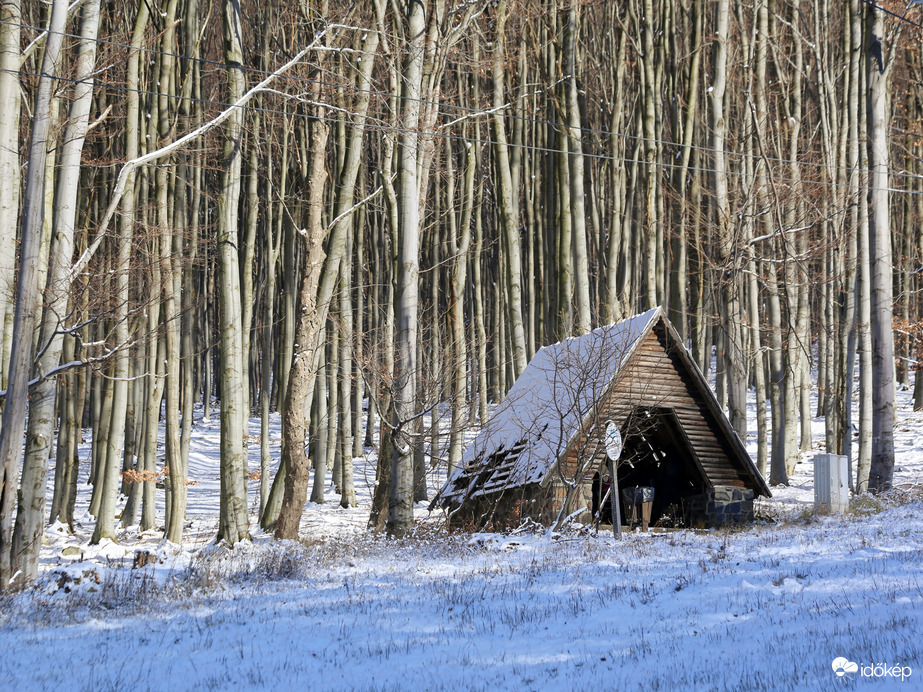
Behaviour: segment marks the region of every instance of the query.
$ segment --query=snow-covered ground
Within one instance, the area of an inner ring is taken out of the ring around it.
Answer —
[[[813,466],[807,454],[787,488],[773,488],[774,499],[758,504],[759,523],[743,530],[629,535],[620,543],[607,534],[529,532],[514,534],[447,535],[421,504],[417,535],[398,541],[366,531],[375,456],[355,460],[360,508],[343,510],[331,489],[326,505],[307,505],[300,542],[278,542],[254,529],[254,542],[230,551],[212,546],[217,516],[218,421],[196,421],[191,457],[187,541],[182,547],[161,544],[159,532],[122,531],[118,544],[88,545],[92,524],[82,495],[76,534],[52,526],[42,553],[42,578],[33,590],[0,599],[0,690],[393,690],[585,690],[629,688],[727,690],[923,689],[923,531],[923,415],[910,412],[909,393],[901,392],[898,413],[896,491],[883,498],[856,498],[852,512],[840,518],[813,514]],[[154,553],[154,563],[132,569],[136,549]],[[839,678],[831,664],[840,656],[857,665],[844,668]],[[258,444],[251,444],[251,468],[258,468]],[[823,421],[815,421],[815,441],[823,440]],[[437,473],[430,479],[431,495],[443,480]],[[251,500],[255,508],[259,481],[251,481]],[[270,439],[278,456],[278,420]]]

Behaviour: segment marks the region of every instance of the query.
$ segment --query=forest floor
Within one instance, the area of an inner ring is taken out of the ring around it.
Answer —
[[[923,414],[912,412],[909,392],[899,392],[895,490],[885,496],[855,498],[847,515],[824,517],[813,512],[813,454],[822,450],[823,421],[814,420],[814,449],[803,457],[789,487],[773,488],[774,498],[758,502],[758,522],[740,530],[631,534],[619,543],[606,533],[524,531],[510,534],[449,535],[443,531],[441,518],[418,506],[420,524],[415,536],[395,541],[366,531],[375,455],[355,460],[359,508],[342,509],[332,488],[324,505],[308,504],[299,542],[279,542],[255,529],[252,542],[230,551],[213,545],[218,513],[218,419],[196,421],[191,454],[187,542],[181,547],[161,542],[159,531],[122,530],[117,543],[89,546],[93,523],[85,508],[89,491],[83,488],[75,533],[52,525],[42,551],[41,577],[34,588],[0,600],[0,689],[17,690],[349,690],[540,690],[651,689],[738,690],[923,689],[923,460]],[[831,665],[840,656],[857,665],[840,678]],[[152,563],[133,569],[136,551],[151,553]],[[258,468],[259,444],[250,444],[251,468]],[[251,506],[256,509],[259,481],[251,481]],[[277,419],[271,439],[277,457],[279,432]],[[430,478],[431,497],[445,478]]]

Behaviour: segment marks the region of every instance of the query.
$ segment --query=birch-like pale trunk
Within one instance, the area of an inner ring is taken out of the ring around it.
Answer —
[[[164,483],[169,488],[164,537],[166,541],[181,543],[185,516],[187,489],[186,485],[187,473],[180,438],[180,349],[179,332],[180,322],[179,297],[176,293],[180,271],[178,267],[179,257],[174,258],[174,236],[177,230],[170,200],[177,196],[185,196],[185,190],[178,190],[172,185],[170,172],[174,168],[162,165],[157,167],[155,178],[156,182],[158,231],[161,237],[160,246],[162,316],[166,362],[164,441],[165,453],[165,466],[169,471]],[[168,97],[175,89],[175,32],[177,0],[171,0],[167,5],[164,19],[165,29],[161,41],[162,49],[158,111],[159,117],[158,130],[160,142],[170,141],[175,103]]]
[[[338,379],[340,364],[339,360],[340,340],[339,330],[334,325],[330,331],[329,346],[330,355],[326,372],[320,376],[326,381],[328,393],[328,414],[325,423],[327,428],[328,442],[325,450],[326,458],[325,468],[330,471],[335,491],[340,492],[339,477],[340,468],[339,461],[340,409]],[[315,489],[319,481],[323,489],[325,478],[319,473],[315,478]]]
[[[581,115],[578,92],[576,47],[578,30],[578,16],[577,3],[573,1],[568,12],[565,31],[564,50],[566,85],[566,104],[570,193],[572,208],[574,267],[574,281],[576,312],[576,335],[582,335],[592,330],[592,318],[590,300],[590,286],[584,182],[584,160],[582,139]],[[511,302],[516,299],[514,293],[510,296]],[[518,228],[516,235],[518,243]]]
[[[645,214],[644,237],[646,246],[642,257],[635,259],[644,269],[644,288],[643,305],[646,310],[659,304],[658,294],[661,282],[657,267],[661,252],[657,240],[660,223],[658,212],[658,171],[659,143],[657,133],[656,101],[659,97],[655,65],[657,58],[653,43],[654,27],[654,13],[652,0],[643,0],[642,15],[642,55],[639,62],[643,99],[643,114],[639,114],[643,127]],[[712,104],[720,103],[719,108],[723,108],[725,48],[727,37],[727,4],[718,2],[715,53],[715,77]],[[723,133],[726,128],[719,110],[716,118],[712,123],[714,139],[712,143],[716,157],[723,157]],[[720,217],[723,209],[720,188],[727,185],[717,180],[725,174],[722,169],[725,164],[715,161],[716,195]],[[723,31],[721,20],[725,17]]]
[[[355,258],[353,265],[354,272],[352,282],[356,296],[355,301],[354,321],[351,348],[354,372],[352,385],[353,444],[351,453],[352,459],[363,455],[363,401],[366,389],[362,367],[364,363],[363,340],[366,305],[365,292],[367,284],[365,279],[367,271],[365,241],[369,220],[367,210],[362,209],[354,232]],[[374,403],[369,396],[367,426],[374,426]],[[346,483],[344,478],[344,488]]]
[[[188,475],[180,438],[180,383],[179,299],[175,291],[175,278],[179,271],[172,256],[172,233],[169,229],[169,219],[163,218],[160,225],[162,237],[160,245],[160,257],[162,277],[163,323],[166,362],[165,405],[165,466],[169,469],[168,478],[164,481],[169,484],[168,508],[164,539],[174,543],[181,543],[185,515],[187,491],[186,482]],[[167,203],[168,179],[162,166],[158,173],[158,195],[164,195],[157,204],[163,209]]]
[[[8,362],[12,336],[6,325],[11,325],[14,305],[10,297],[14,295],[16,244],[16,233],[13,229],[18,228],[20,192],[20,123],[21,89],[19,76],[20,64],[21,0],[8,0],[0,3],[0,228],[5,229],[0,235],[0,388],[6,389],[8,378]]]
[[[558,149],[554,155],[554,184],[558,199],[558,232],[553,235],[555,239],[555,260],[557,295],[556,338],[561,339],[572,336],[573,328],[574,260],[573,245],[573,209],[569,179],[569,140],[559,137],[555,140],[558,144]]]
[[[869,175],[868,194],[869,216],[868,232],[869,244],[872,360],[872,449],[868,489],[873,492],[888,490],[892,486],[894,461],[894,362],[892,278],[892,261],[889,208],[888,137],[889,123],[887,101],[893,53],[886,53],[882,13],[877,7],[868,6],[867,11],[867,99]]]
[[[317,337],[317,346],[315,350],[314,386],[305,403],[312,403],[310,423],[308,430],[310,455],[314,476],[310,499],[313,504],[325,504],[324,490],[328,465],[328,453],[333,443],[331,436],[330,415],[331,407],[329,403],[330,396],[328,372],[331,368],[326,355],[326,329],[321,329]]]
[[[279,413],[284,417],[284,403],[291,360],[286,333],[286,326],[294,321],[294,310],[291,316],[287,314],[285,297],[279,301],[285,314],[284,326],[279,329],[279,339],[273,344],[276,283],[276,267],[284,244],[288,239],[290,232],[286,219],[285,191],[287,187],[289,164],[290,134],[294,128],[286,117],[281,146],[282,150],[278,191],[279,202],[275,214],[275,233],[267,253],[269,260],[267,290],[272,299],[268,301],[262,371],[264,384],[268,383],[271,371],[275,373],[274,381]],[[281,464],[271,483],[268,474],[270,466],[269,438],[270,388],[264,387],[261,393],[261,435],[265,436],[261,441],[260,526],[267,531],[275,524],[284,489],[285,466]],[[294,277],[283,276],[282,283],[283,290],[289,290]],[[286,267],[292,260],[291,253],[281,261],[281,268]],[[273,353],[279,365],[274,371],[271,360]],[[272,188],[268,186],[267,197],[272,198]]]
[[[496,37],[491,62],[491,76],[493,83],[492,119],[496,162],[500,224],[506,261],[505,268],[509,289],[508,316],[511,336],[514,377],[518,377],[525,368],[527,363],[522,311],[522,271],[521,248],[519,236],[519,190],[514,189],[506,131],[506,118],[503,112],[505,93],[505,27],[508,15],[507,0],[500,0],[497,7]]]
[[[392,461],[392,430],[391,426],[393,391],[391,386],[395,363],[395,299],[398,252],[399,207],[397,193],[392,182],[392,172],[395,168],[395,141],[401,114],[398,107],[399,89],[399,73],[398,56],[391,52],[388,69],[390,127],[383,138],[379,174],[384,190],[386,223],[380,226],[379,244],[381,248],[379,255],[381,272],[380,327],[383,352],[380,357],[382,373],[376,385],[380,393],[379,410],[379,458],[376,470],[375,485],[368,525],[371,529],[379,531],[384,529],[388,520],[391,485]],[[377,0],[376,11],[381,25],[386,3],[382,0]]]
[[[862,0],[852,0],[850,9],[852,44],[850,68],[856,83],[856,93],[850,92],[850,108],[854,125],[850,133],[850,147],[851,165],[855,170],[851,192],[854,198],[857,269],[856,274],[856,347],[859,363],[858,412],[859,416],[855,490],[860,493],[867,492],[872,452],[872,377],[871,304],[869,250],[869,221],[868,196],[860,190],[861,176],[859,172],[868,169],[868,147],[860,145],[867,140],[867,110],[864,106],[865,86],[868,77],[867,70],[862,69],[865,55],[862,19]]]
[[[60,421],[55,458],[55,467],[54,488],[49,519],[50,524],[62,520],[73,530],[73,513],[67,510],[73,505],[72,501],[71,488],[76,486],[76,479],[79,460],[77,446],[77,440],[79,433],[76,414],[79,391],[77,374],[73,372],[63,374],[60,396]],[[64,340],[62,355],[65,363],[73,360],[75,345],[73,336],[68,335]]]
[[[395,312],[395,338],[394,391],[390,417],[392,455],[387,530],[390,535],[402,536],[411,530],[413,523],[413,500],[414,482],[410,425],[414,413],[417,375],[418,295],[420,213],[420,190],[418,184],[417,157],[421,142],[419,131],[424,54],[424,33],[426,25],[426,8],[422,2],[410,0],[405,26],[406,40],[400,122],[401,130],[398,165],[399,185],[398,208],[398,231],[399,253],[397,273],[397,298]]]
[[[256,239],[260,211],[258,190],[259,178],[259,149],[256,136],[252,135],[248,138],[249,155],[247,177],[247,192],[243,206],[246,211],[245,216],[246,223],[241,256],[241,293],[242,327],[241,331],[242,345],[242,377],[244,385],[245,418],[249,419],[252,400],[250,363],[251,359],[251,331],[253,327],[253,308],[255,299],[254,284],[254,263],[256,252]],[[252,133],[259,133],[263,129],[259,103],[252,117]]]
[[[249,539],[249,524],[247,512],[247,459],[243,441],[247,404],[244,400],[246,388],[243,379],[243,353],[238,231],[238,207],[241,185],[241,173],[243,108],[236,108],[227,118],[217,220],[217,255],[221,391],[220,476],[220,512],[217,540],[232,546],[240,541]],[[228,84],[228,102],[235,103],[242,97],[244,90],[242,28],[239,4],[234,0],[224,0],[223,21]]]
[[[475,160],[472,143],[465,141],[465,165],[463,191],[464,200],[461,220],[451,240],[454,259],[451,288],[450,302],[452,333],[453,372],[454,380],[452,407],[452,418],[450,436],[447,472],[450,476],[462,460],[463,450],[468,368],[467,340],[465,332],[464,315],[465,294],[468,269],[468,255],[471,243],[470,227],[473,211],[475,191]],[[454,171],[449,167],[449,185],[454,185]],[[451,163],[451,146],[447,139],[447,161]]]
[[[62,321],[67,312],[70,286],[67,280],[73,253],[79,186],[81,156],[88,125],[93,92],[93,80],[100,9],[100,0],[89,0],[83,5],[75,78],[75,87],[59,156],[54,205],[52,246],[49,261],[49,273],[39,341],[41,353],[36,366],[40,375],[59,365],[63,346]],[[56,394],[58,390],[56,378],[45,378],[31,390],[21,486],[21,496],[13,540],[13,572],[20,571],[17,581],[29,582],[37,578],[39,549],[43,535],[47,463],[54,436]]]
[[[683,139],[679,165],[675,172],[675,178],[679,196],[678,209],[678,227],[673,235],[673,270],[671,274],[671,285],[669,293],[669,311],[670,321],[684,339],[688,330],[687,324],[688,306],[688,270],[687,205],[688,189],[687,178],[693,150],[693,144],[698,114],[699,78],[702,52],[700,48],[703,39],[705,4],[696,2],[694,6],[692,50],[694,51],[688,73],[685,102],[686,106],[682,130]]]
[[[155,476],[157,456],[157,443],[161,405],[165,383],[163,375],[165,368],[163,348],[163,341],[159,335],[160,313],[160,301],[153,301],[148,310],[148,324],[149,342],[147,346],[147,366],[145,407],[143,412],[144,420],[144,433],[141,452],[139,456],[139,468],[144,478],[142,490],[141,516],[139,526],[142,531],[150,530],[156,526]],[[152,285],[160,285],[160,262],[152,262]],[[158,241],[155,237],[152,255],[156,255]]]
[[[713,60],[713,82],[710,101],[711,130],[710,146],[712,151],[715,208],[718,226],[718,244],[721,275],[720,279],[722,323],[725,335],[726,351],[728,413],[732,426],[742,440],[746,440],[747,427],[746,416],[746,367],[744,361],[739,282],[736,270],[736,256],[728,191],[726,150],[727,122],[725,115],[725,93],[727,85],[727,50],[729,15],[729,0],[719,0],[716,6],[716,25]]]
[[[850,277],[845,289],[851,294],[846,298],[848,312],[842,329],[846,332],[845,345],[846,349],[845,356],[844,381],[841,392],[843,431],[842,449],[849,461],[850,490],[856,490],[853,455],[853,408],[852,404],[858,345],[859,298],[858,291],[859,264],[858,239],[860,190],[859,185],[859,136],[858,131],[861,94],[860,87],[860,60],[862,53],[862,28],[858,0],[849,0],[848,86],[843,116],[846,121],[846,200],[849,205],[849,212],[844,222],[848,225],[847,264]]]
[[[472,262],[472,278],[474,301],[475,343],[476,364],[477,416],[482,425],[488,421],[487,346],[487,338],[484,289],[482,262],[484,246],[483,215],[481,211],[483,204],[483,186],[477,186],[474,220],[475,228],[474,238],[475,246]],[[472,39],[472,53],[476,63],[480,54],[480,44],[476,34]],[[472,93],[477,103],[480,96],[479,81],[475,75],[472,79]],[[474,146],[474,165],[476,171],[481,169],[481,148]],[[479,118],[474,124],[474,138],[476,142],[481,140],[481,126]]]
[[[9,381],[0,430],[0,590],[6,589],[15,577],[12,571],[14,554],[12,542],[14,513],[19,485],[19,466],[17,462],[21,455],[28,403],[28,384],[33,362],[33,338],[36,316],[40,303],[40,288],[38,284],[39,258],[44,217],[45,167],[49,145],[51,103],[60,61],[67,11],[67,0],[55,0],[52,8],[47,41],[34,102],[32,127],[23,203],[19,250],[20,268],[16,286],[12,344],[9,362]]]
[[[626,171],[621,162],[613,161],[609,167],[613,197],[607,250],[606,293],[606,319],[609,323],[621,320],[623,316],[619,292],[619,275],[625,268],[621,261],[622,245],[622,218],[626,201],[626,191],[625,187]],[[622,158],[627,150],[624,138],[620,136],[625,118],[626,80],[626,61],[627,31],[617,31],[617,13],[613,12],[613,21],[609,28],[609,33],[619,35],[613,70],[614,93],[612,111],[609,122],[609,139],[611,155]]]
[[[759,309],[760,305],[758,263],[753,238],[758,218],[746,222],[746,241],[747,269],[745,281],[749,315],[750,354],[753,361],[752,371],[756,394],[757,452],[756,465],[761,475],[766,477],[768,456],[767,414],[766,355],[763,351]],[[753,16],[752,38],[749,44],[748,59],[757,68],[747,83],[746,101],[752,116],[756,111],[755,103],[764,97],[754,94],[754,89],[765,88],[766,41],[759,30],[766,16],[765,2],[759,2]],[[746,177],[741,180],[742,185],[756,187],[756,203],[760,209],[769,208],[765,177],[758,176],[758,170],[763,163],[756,154],[758,148],[756,131],[760,125],[759,118],[753,118],[754,127],[746,145],[747,158],[745,162]],[[771,216],[764,215],[764,228]]]

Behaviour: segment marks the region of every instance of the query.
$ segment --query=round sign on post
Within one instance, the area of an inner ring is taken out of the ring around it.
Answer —
[[[622,450],[622,439],[620,431],[613,421],[607,421],[605,443],[607,456],[610,460],[615,461],[619,458]]]
[[[621,513],[619,499],[619,489],[616,462],[621,454],[623,443],[621,434],[619,429],[613,421],[609,420],[606,425],[605,445],[608,459],[608,464],[611,481],[610,498],[612,516],[613,534],[617,539],[621,539]]]

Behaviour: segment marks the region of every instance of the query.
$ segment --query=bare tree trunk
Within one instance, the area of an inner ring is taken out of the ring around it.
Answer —
[[[66,510],[69,503],[70,481],[75,476],[78,462],[77,451],[77,439],[79,432],[76,416],[76,400],[79,394],[76,373],[64,373],[59,400],[60,420],[55,459],[55,468],[54,489],[49,519],[50,524],[60,520],[72,524],[72,516],[68,516]],[[74,351],[74,337],[65,336],[61,354],[66,363],[73,359]]]
[[[280,199],[275,218],[275,234],[267,253],[269,260],[267,286],[268,299],[266,314],[267,324],[264,338],[263,371],[265,396],[261,393],[261,443],[260,526],[267,530],[275,523],[284,490],[284,478],[287,472],[281,464],[271,484],[268,476],[270,457],[268,434],[271,390],[268,384],[271,373],[275,373],[274,386],[279,395],[278,411],[284,416],[283,404],[291,361],[284,329],[280,329],[278,342],[274,348],[272,343],[274,325],[276,282],[275,268],[284,243],[290,232],[284,222],[286,209],[284,197],[287,184],[289,161],[290,121],[286,121],[286,125],[282,140],[282,153],[278,194]],[[294,281],[294,277],[283,276],[282,284],[285,289]],[[286,256],[281,264],[284,269],[293,258]],[[271,357],[274,353],[279,366],[274,370]],[[285,325],[295,318],[286,314]],[[287,298],[281,299],[285,313]],[[267,197],[271,199],[273,195],[267,190]],[[271,185],[271,176],[267,179]],[[273,504],[273,492],[276,498]]]
[[[180,440],[180,388],[179,299],[175,294],[180,270],[175,267],[174,252],[174,217],[170,200],[178,195],[185,195],[185,190],[174,190],[174,197],[169,196],[171,187],[166,166],[158,166],[156,174],[158,225],[161,237],[160,248],[162,313],[166,361],[165,434],[165,466],[170,470],[164,481],[169,490],[164,539],[176,543],[181,543],[185,514],[187,489],[186,484],[187,473]],[[178,0],[170,0],[164,19],[166,28],[162,40],[163,53],[161,60],[159,105],[158,112],[160,117],[159,132],[161,142],[168,142],[172,135],[172,105],[168,96],[174,85],[175,20]]]
[[[156,523],[155,481],[157,454],[157,443],[161,405],[165,383],[165,379],[161,376],[165,369],[162,341],[159,337],[160,305],[159,301],[154,301],[149,307],[148,323],[149,337],[147,358],[146,407],[144,413],[144,423],[145,429],[142,452],[139,456],[139,465],[143,481],[140,529],[145,532],[155,527]],[[154,275],[152,285],[159,286],[160,281],[159,262],[153,264]]]
[[[128,321],[130,270],[133,246],[135,215],[135,188],[136,176],[134,170],[129,176],[121,204],[119,220],[120,233],[115,272],[116,292],[117,296],[115,337],[118,344],[128,340],[130,331]],[[125,154],[129,160],[137,157],[139,153],[140,131],[140,108],[139,77],[141,62],[141,49],[145,31],[149,18],[149,8],[141,3],[136,17],[132,37],[132,48],[128,60],[127,74],[125,142]],[[121,380],[127,380],[130,368],[130,353],[123,350],[115,354],[113,370]],[[130,499],[122,518],[122,526],[127,526],[126,521],[133,521],[138,499],[142,494],[143,487],[135,485],[130,492]],[[120,406],[113,415],[116,426],[121,423],[124,433],[124,422]],[[115,393],[121,403],[123,395],[121,381]],[[114,439],[112,447],[113,453],[118,451],[121,441]],[[152,507],[148,507],[147,519],[151,519]],[[158,307],[151,312],[160,314],[158,301],[154,301]],[[139,450],[138,456],[140,461],[145,450]],[[135,358],[142,358],[141,354],[137,353]],[[154,347],[156,351],[156,330]],[[159,416],[159,398],[157,411]],[[155,420],[155,442],[156,438],[156,424]]]
[[[339,361],[340,341],[339,331],[334,324],[331,332],[329,348],[330,354],[326,371],[326,376],[321,375],[327,383],[328,397],[328,414],[326,422],[328,441],[326,449],[326,467],[331,473],[331,478],[335,492],[340,492],[339,476],[340,472],[339,462],[340,408],[338,379],[340,365]],[[315,476],[315,489],[319,480],[323,490],[324,478]]]
[[[698,112],[699,78],[702,52],[700,48],[704,29],[705,4],[696,2],[693,9],[694,13],[693,24],[692,60],[689,70],[686,89],[686,110],[682,128],[683,142],[680,158],[680,164],[674,173],[679,196],[678,211],[678,226],[673,237],[673,270],[671,274],[672,285],[670,291],[670,321],[685,339],[688,329],[687,325],[688,305],[688,267],[687,208],[688,185],[687,181]]]
[[[370,81],[379,42],[378,31],[369,31],[362,43],[364,58],[355,76],[357,93],[353,110],[354,119],[336,188],[336,200],[334,206],[334,220],[332,229],[320,229],[321,217],[317,219],[318,233],[330,233],[325,260],[324,254],[311,255],[314,241],[310,239],[306,273],[313,270],[310,261],[322,262],[322,272],[316,277],[311,277],[314,292],[311,302],[318,314],[309,318],[317,321],[317,325],[309,328],[315,333],[325,323],[330,304],[338,283],[341,261],[346,249],[347,231],[355,221],[352,217],[355,207],[354,200],[356,181],[361,161],[362,145],[370,99],[370,94],[366,86]],[[274,526],[282,503],[286,477],[289,471],[288,462],[289,457],[283,452],[281,463],[261,517],[261,525],[267,529]],[[307,378],[302,394],[305,398],[303,410],[313,395],[316,375],[315,371],[304,374]],[[285,434],[287,415],[283,404],[283,439]],[[318,190],[318,201],[323,199],[324,190]],[[305,313],[299,313],[298,320],[307,319]],[[304,283],[299,295],[304,297]],[[324,148],[328,134],[324,133]],[[290,373],[286,378],[291,381]]]
[[[243,441],[247,403],[244,399],[246,389],[243,377],[242,315],[238,253],[238,205],[240,194],[243,109],[238,108],[227,118],[221,190],[218,201],[217,256],[221,382],[221,500],[217,541],[232,545],[249,538],[249,524],[247,512],[247,460]],[[228,102],[235,103],[244,93],[242,29],[239,4],[233,0],[225,0],[223,19],[228,82]]]
[[[590,291],[589,264],[587,252],[587,238],[584,183],[584,163],[581,120],[576,72],[577,68],[576,47],[578,28],[578,16],[577,3],[573,2],[568,12],[564,46],[566,93],[567,134],[568,138],[570,193],[572,207],[574,266],[574,285],[576,296],[576,331],[578,335],[587,333],[593,328],[590,302]],[[511,302],[517,299],[515,294],[510,296]]]
[[[0,228],[5,229],[0,235],[0,388],[7,389],[9,352],[12,343],[7,338],[7,323],[12,323],[13,303],[9,297],[14,295],[16,244],[16,231],[18,227],[20,192],[20,165],[19,152],[21,89],[19,77],[20,64],[21,0],[9,0],[0,4]]]
[[[359,431],[353,429],[352,407],[353,403],[352,391],[354,375],[353,353],[354,335],[354,317],[352,301],[352,263],[354,230],[350,229],[346,249],[341,268],[341,288],[339,298],[339,308],[342,324],[342,333],[339,338],[340,350],[340,401],[341,405],[339,426],[342,441],[339,447],[341,456],[338,483],[341,495],[340,504],[343,508],[355,507],[357,503],[353,474],[353,435],[358,436]],[[356,378],[355,386],[361,386],[361,382]]]
[[[316,379],[312,394],[306,399],[306,403],[313,401],[309,434],[313,431],[313,439],[308,448],[312,450],[314,477],[310,499],[312,503],[325,504],[324,494],[327,471],[329,467],[330,451],[335,441],[331,436],[332,429],[330,424],[331,416],[335,416],[336,412],[330,402],[331,395],[328,374],[332,366],[326,356],[326,329],[319,332],[315,356],[315,365]]]
[[[165,440],[165,466],[170,470],[166,481],[170,490],[164,539],[176,543],[181,543],[185,516],[187,488],[186,483],[188,475],[180,441],[180,359],[178,298],[174,295],[175,275],[179,273],[172,258],[172,233],[169,229],[169,219],[163,218],[161,249],[163,304],[163,317],[166,363]],[[160,194],[165,195],[168,184],[165,174],[158,184],[164,190]],[[166,204],[166,196],[161,203]]]
[[[17,489],[19,485],[18,460],[21,456],[28,397],[28,383],[33,359],[32,350],[35,319],[40,304],[38,268],[44,215],[43,191],[46,159],[49,146],[50,113],[55,77],[58,71],[67,11],[67,0],[54,0],[48,36],[35,98],[31,139],[23,203],[20,252],[20,270],[16,288],[12,347],[9,363],[9,381],[0,431],[0,556],[0,590],[7,588],[14,577],[12,535]]]
[[[475,192],[474,188],[475,162],[472,143],[465,142],[464,205],[460,223],[451,239],[454,262],[451,287],[451,305],[452,341],[454,360],[453,374],[454,378],[451,425],[447,472],[449,477],[462,460],[463,452],[463,431],[467,390],[468,359],[464,319],[464,309],[468,260],[471,241],[470,227],[472,218]],[[447,161],[451,166],[451,143],[446,139]],[[448,168],[448,184],[454,187],[454,170]]]
[[[244,236],[241,271],[242,361],[242,377],[244,385],[245,418],[249,418],[252,400],[250,363],[251,349],[251,330],[253,326],[254,284],[254,261],[256,249],[256,236],[259,214],[258,192],[259,174],[259,160],[256,136],[252,136],[248,144],[250,148],[247,175],[247,193],[244,205],[246,212],[246,232]],[[254,133],[261,132],[261,115],[258,109],[254,111],[252,128]]]
[[[507,275],[510,295],[508,306],[512,340],[514,377],[518,377],[527,365],[522,309],[522,289],[521,246],[519,238],[519,191],[513,187],[507,140],[505,118],[501,110],[504,104],[505,67],[503,63],[505,50],[505,28],[508,12],[506,0],[500,0],[497,9],[497,33],[491,65],[491,76],[493,83],[493,111],[492,120],[494,133],[500,216],[506,262],[505,271]]]
[[[653,45],[654,13],[652,0],[644,0],[642,11],[642,56],[639,62],[644,108],[643,115],[639,114],[643,128],[645,210],[645,223],[644,227],[645,249],[643,258],[637,258],[643,266],[645,280],[643,305],[647,310],[659,304],[658,290],[661,283],[657,268],[662,252],[657,242],[660,225],[657,201],[658,181],[657,168],[659,147],[655,101],[659,98],[657,77],[655,71],[656,52]],[[712,104],[720,102],[723,109],[724,57],[718,58],[719,52],[724,55],[726,51],[724,45],[727,40],[726,18],[722,35],[721,17],[727,14],[727,5],[719,2],[717,39],[715,45],[715,75]],[[723,158],[723,132],[725,125],[719,110],[712,124],[714,139],[712,144],[717,156]],[[723,202],[720,198],[722,182],[718,182],[717,178],[725,175],[722,169],[725,164],[716,162],[716,194],[720,216]]]
[[[364,360],[363,338],[366,309],[366,254],[365,240],[368,226],[367,212],[364,208],[360,213],[360,218],[355,228],[354,235],[355,252],[353,285],[356,297],[356,304],[351,347],[354,375],[352,392],[353,396],[352,412],[354,417],[352,427],[353,436],[352,459],[363,455],[363,435],[362,431],[363,411],[363,401],[366,387],[362,367]],[[374,404],[369,396],[367,426],[374,426]],[[344,488],[348,485],[344,477]]]
[[[474,313],[476,341],[477,414],[482,426],[488,419],[487,341],[486,320],[485,315],[486,307],[482,275],[482,260],[484,252],[484,237],[482,208],[483,194],[483,186],[477,186],[474,220],[475,226],[475,247],[472,265],[472,277],[474,300]],[[475,147],[474,164],[476,172],[481,166],[480,149]],[[480,141],[481,135],[480,123],[475,121],[475,141]],[[473,52],[476,60],[479,53],[479,44],[475,36]],[[479,95],[478,80],[474,79],[475,83],[472,90],[476,99]]]
[[[885,54],[882,14],[876,6],[866,7],[867,17],[868,122],[869,178],[869,234],[872,358],[872,451],[869,481],[869,491],[886,491],[892,486],[894,459],[894,362],[892,282],[892,262],[889,208],[888,131],[887,95],[894,52]]]
[[[78,51],[75,94],[71,105],[60,154],[53,223],[53,246],[50,259],[48,283],[39,342],[42,350],[38,362],[38,373],[46,373],[60,363],[64,335],[58,332],[60,321],[67,311],[69,292],[68,272],[73,253],[81,154],[88,125],[91,102],[100,6],[99,0],[89,0],[83,7],[81,26],[81,41]],[[57,388],[55,377],[42,380],[31,392],[19,510],[13,540],[13,570],[21,572],[17,580],[25,582],[34,581],[38,572],[38,554],[44,526],[45,486],[47,463],[54,436],[54,416]]]
[[[280,349],[274,348],[273,332],[274,328],[276,293],[276,268],[281,247],[281,226],[275,227],[272,215],[273,206],[270,201],[266,209],[267,217],[264,230],[266,243],[264,252],[265,262],[265,283],[261,364],[260,404],[261,410],[260,465],[260,512],[261,522],[269,501],[270,491],[270,471],[271,459],[269,434],[270,418],[271,381],[273,370],[273,356]],[[287,164],[287,147],[283,147],[281,181],[285,183]],[[272,200],[272,177],[268,175],[266,196],[268,200]],[[267,157],[267,168],[271,168],[273,159]]]
[[[329,127],[325,121],[325,109],[319,105],[313,107],[313,118],[308,122],[310,159],[307,180],[307,226],[300,234],[306,244],[306,258],[298,300],[294,359],[290,370],[283,415],[283,437],[282,462],[288,469],[284,481],[284,493],[274,531],[276,538],[296,539],[307,494],[310,462],[305,450],[306,427],[305,420],[306,405],[312,395],[317,375],[315,353],[318,338],[327,314],[318,310],[318,289],[325,256],[323,245],[325,234],[322,221],[324,193],[326,188],[325,155]]]
[[[868,168],[868,148],[860,145],[868,139],[867,130],[868,117],[867,109],[863,107],[864,85],[868,78],[868,71],[861,68],[865,54],[862,21],[862,6],[860,0],[851,0],[851,16],[852,54],[850,68],[853,72],[857,83],[857,93],[852,97],[850,105],[856,129],[852,132],[851,150],[855,150],[852,165],[856,168],[854,189],[856,213],[857,261],[856,294],[857,312],[856,316],[857,350],[859,361],[859,383],[858,394],[859,402],[858,443],[856,473],[856,492],[868,492],[868,488],[872,451],[872,395],[873,383],[871,325],[871,303],[869,249],[869,219],[868,196],[860,192],[860,171]]]
[[[727,50],[729,15],[729,0],[718,0],[716,11],[716,39],[714,45],[714,76],[711,94],[711,122],[712,134],[710,142],[713,157],[715,189],[715,202],[718,227],[718,244],[719,248],[722,324],[724,331],[726,350],[728,409],[731,424],[742,441],[746,440],[747,431],[746,410],[746,371],[744,359],[739,285],[737,267],[737,252],[731,227],[732,222],[728,194],[726,154],[725,150],[726,142],[727,124],[724,113],[727,72]]]
[[[395,55],[388,69],[391,98],[389,102],[390,122],[391,128],[382,141],[382,164],[379,172],[385,192],[388,242],[382,242],[381,265],[388,270],[381,276],[383,315],[380,339],[383,351],[380,358],[381,375],[374,385],[380,395],[380,402],[377,406],[380,416],[378,459],[376,471],[376,480],[368,526],[379,531],[385,528],[389,514],[389,498],[391,487],[392,459],[392,431],[390,424],[392,409],[393,390],[391,386],[395,363],[394,310],[398,253],[399,206],[396,192],[392,183],[392,171],[394,167],[394,146],[400,114],[398,107],[398,67]],[[377,12],[383,12],[384,1],[377,5]],[[382,241],[386,232],[382,231]]]
[[[420,119],[420,102],[423,74],[423,56],[426,9],[422,2],[411,2],[406,20],[407,47],[404,65],[400,123],[402,130],[399,157],[399,249],[397,301],[395,312],[395,346],[394,391],[391,410],[387,414],[390,419],[392,456],[387,529],[389,534],[400,536],[409,532],[413,524],[413,478],[412,447],[409,428],[414,412],[418,363],[416,359],[420,213],[420,190],[418,185],[417,158],[420,145],[418,126]]]

